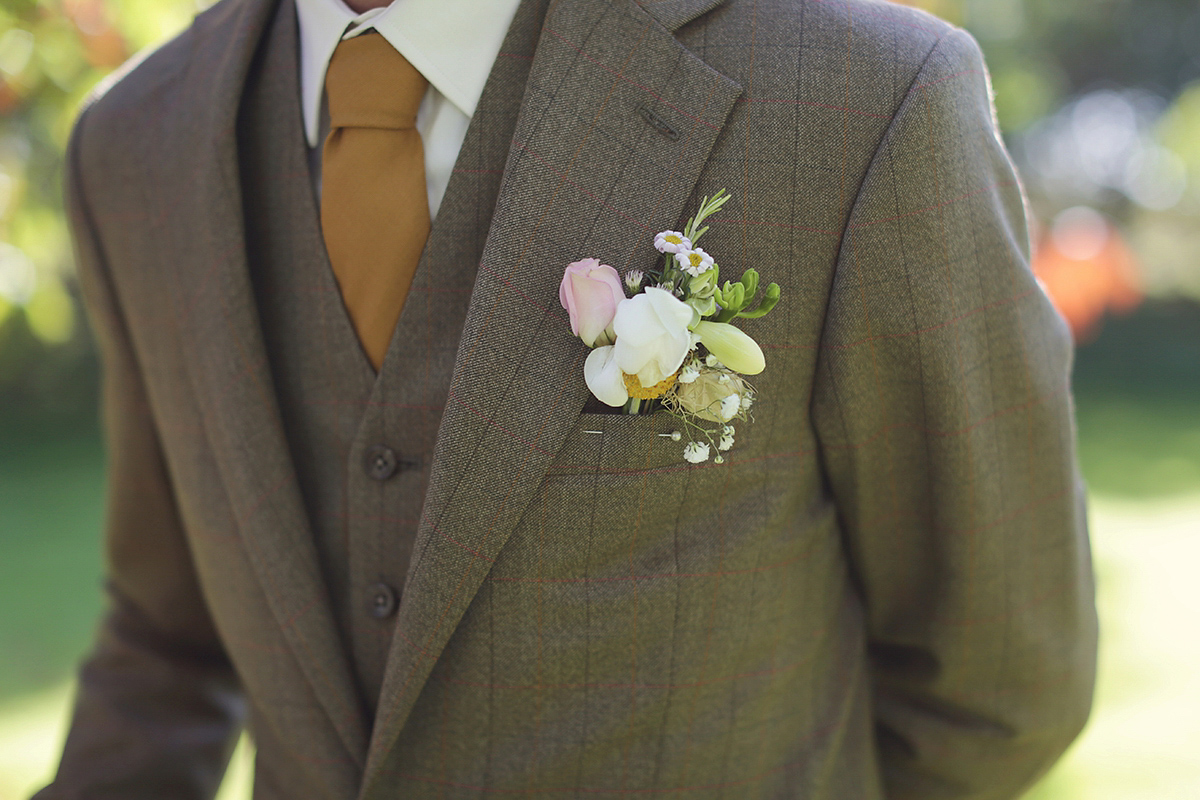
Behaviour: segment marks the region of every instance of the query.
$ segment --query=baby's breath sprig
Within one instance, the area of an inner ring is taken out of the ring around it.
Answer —
[[[686,439],[685,452],[685,459],[692,463],[700,463],[707,460],[712,453],[714,463],[721,464],[725,462],[724,453],[732,448],[735,442],[736,428],[734,423],[752,421],[748,403],[728,420],[722,423],[715,423],[704,420],[683,406],[676,397],[670,395],[662,399],[662,409],[679,423],[685,432],[677,431],[671,434],[671,438],[677,441]]]

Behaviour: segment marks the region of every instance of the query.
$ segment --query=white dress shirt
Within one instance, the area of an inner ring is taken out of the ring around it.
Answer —
[[[341,0],[295,0],[298,13],[300,42],[300,85],[305,134],[312,158],[318,194],[320,154],[328,121],[322,102],[327,67],[338,42],[373,28],[427,78],[429,85],[418,111],[416,126],[422,138],[431,219],[436,215],[450,178],[454,164],[488,76],[520,0],[395,0],[387,7],[356,14]]]

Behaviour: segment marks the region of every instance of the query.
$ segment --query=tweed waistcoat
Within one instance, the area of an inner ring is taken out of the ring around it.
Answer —
[[[248,261],[283,421],[338,626],[349,652],[366,712],[371,714],[377,702],[395,621],[396,595],[403,590],[428,478],[435,440],[476,270],[490,222],[524,84],[518,72],[527,70],[535,39],[521,31],[538,31],[545,3],[535,0],[523,4],[504,47],[503,80],[491,80],[472,122],[378,378],[362,350],[343,305],[322,238],[303,135],[297,80],[297,29],[294,3],[281,2],[250,72],[243,97],[238,132]]]

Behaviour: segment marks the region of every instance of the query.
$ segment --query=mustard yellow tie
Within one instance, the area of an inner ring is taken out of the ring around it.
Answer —
[[[431,227],[426,185],[423,146],[415,126],[417,110],[429,82],[381,35],[370,33],[339,42],[329,65],[325,81],[331,128],[324,144],[322,159],[321,220],[326,247],[343,301],[365,353],[376,370],[380,368]]]

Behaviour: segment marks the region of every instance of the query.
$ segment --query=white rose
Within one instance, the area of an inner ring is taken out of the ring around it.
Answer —
[[[616,335],[615,360],[622,372],[636,376],[643,387],[654,386],[673,374],[681,366],[691,347],[688,325],[692,319],[692,309],[669,292],[650,286],[642,293],[619,303],[613,322],[613,328]]]

